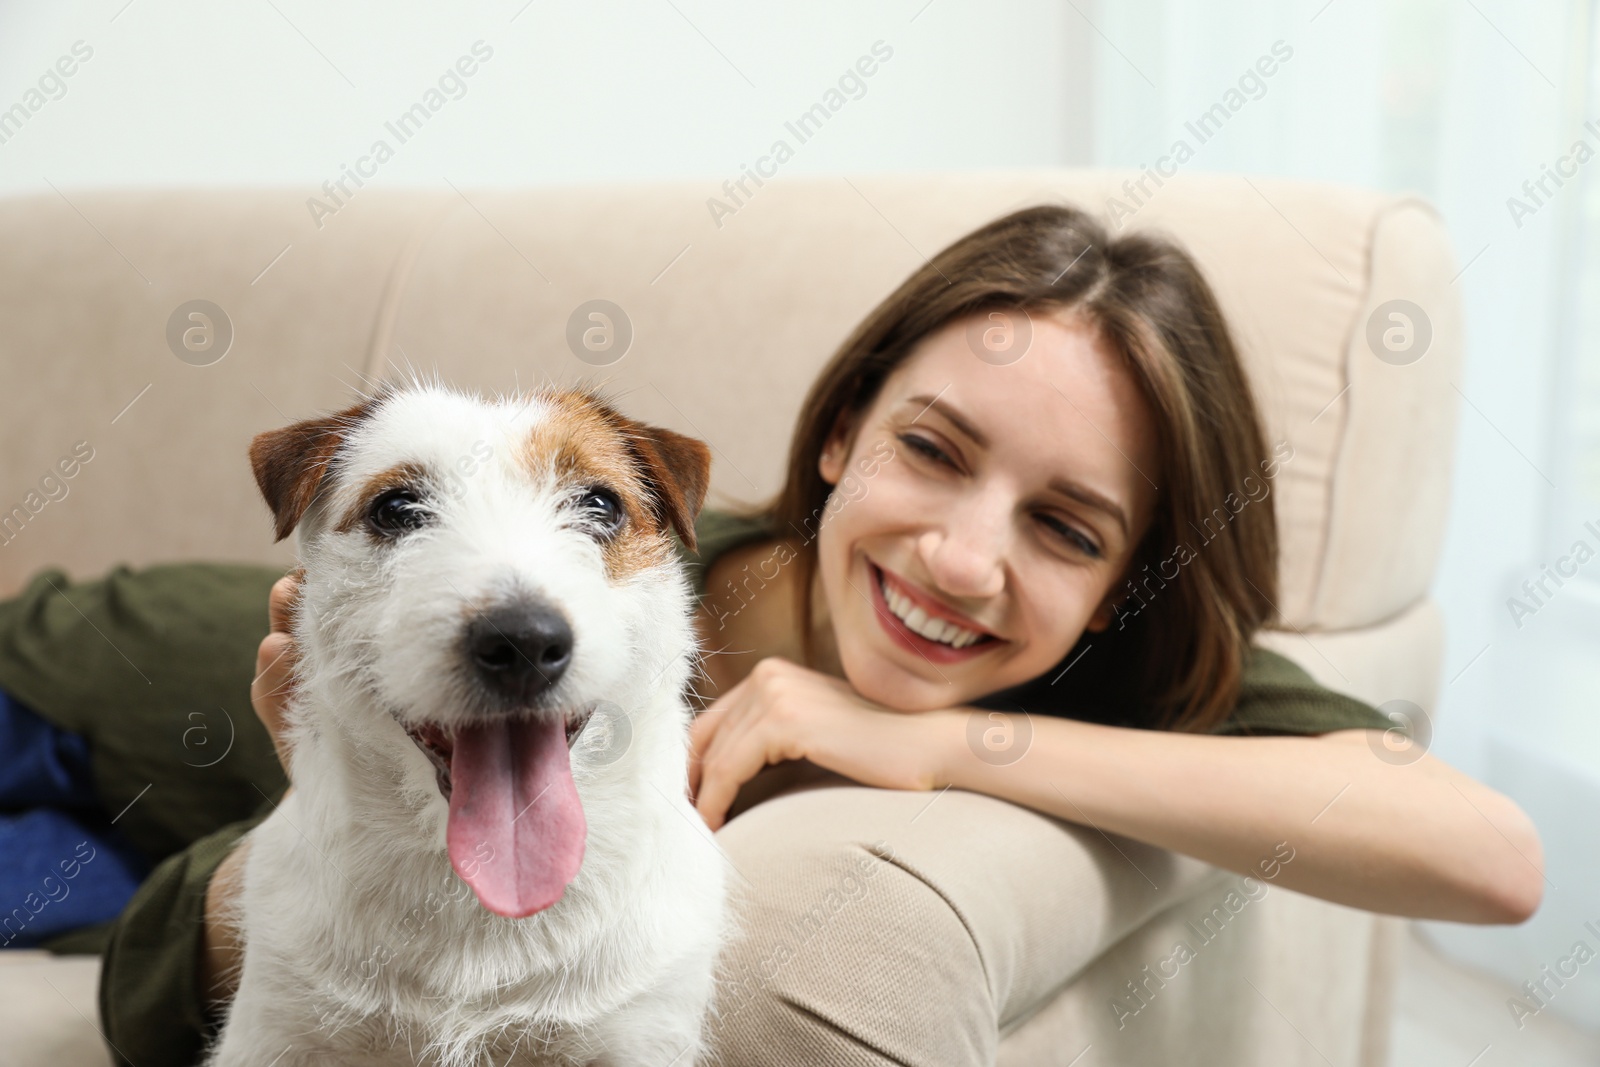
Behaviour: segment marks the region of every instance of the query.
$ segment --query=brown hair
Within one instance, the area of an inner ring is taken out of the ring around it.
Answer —
[[[845,418],[851,439],[884,382],[924,338],[957,319],[997,309],[1078,313],[1120,354],[1147,401],[1158,430],[1161,462],[1156,512],[1124,575],[1130,596],[1118,604],[1119,625],[1083,637],[1056,668],[1072,663],[1091,641],[1107,647],[1064,676],[1066,685],[1049,689],[1049,701],[1078,717],[1175,730],[1206,732],[1228,717],[1237,700],[1245,656],[1253,633],[1272,617],[1277,591],[1277,533],[1272,505],[1226,509],[1222,503],[1267,464],[1264,435],[1246,375],[1219,305],[1195,263],[1174,239],[1146,231],[1112,237],[1094,217],[1070,206],[1031,206],[990,222],[941,251],[873,309],[839,348],[811,387],[802,407],[790,448],[785,486],[757,514],[777,529],[801,532],[797,565],[798,610],[805,662],[814,665],[810,590],[818,559],[813,530],[833,488],[818,473],[818,457],[837,420]],[[1203,524],[1209,532],[1221,514],[1220,530],[1182,562],[1182,573],[1165,581],[1157,573]],[[1148,603],[1127,612],[1141,566]],[[1029,685],[1058,676],[1055,668]]]

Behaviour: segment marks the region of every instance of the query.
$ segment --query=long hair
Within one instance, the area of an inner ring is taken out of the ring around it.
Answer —
[[[810,591],[817,564],[816,539],[803,534],[823,511],[833,488],[818,472],[818,454],[841,417],[855,430],[889,374],[929,335],[958,319],[995,310],[1077,313],[1096,329],[1138,383],[1157,428],[1162,477],[1152,523],[1132,555],[1112,628],[1085,635],[1049,675],[1077,660],[1050,695],[1069,715],[1157,728],[1204,732],[1224,720],[1235,705],[1250,637],[1272,617],[1277,594],[1277,531],[1272,504],[1225,507],[1274,470],[1246,373],[1216,298],[1188,253],[1173,239],[1146,231],[1112,237],[1092,215],[1072,207],[1051,204],[1027,207],[988,223],[941,251],[878,304],[841,345],[812,385],[800,412],[790,447],[785,485],[770,501],[752,512],[780,532],[797,531],[797,611],[805,663],[815,665]]]

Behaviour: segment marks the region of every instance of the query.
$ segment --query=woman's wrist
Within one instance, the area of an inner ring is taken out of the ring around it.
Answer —
[[[974,706],[962,705],[942,711],[937,743],[938,758],[934,788],[955,787],[1015,800],[996,785],[995,774],[1025,757],[1032,742],[1032,719],[1025,714],[1004,712]]]

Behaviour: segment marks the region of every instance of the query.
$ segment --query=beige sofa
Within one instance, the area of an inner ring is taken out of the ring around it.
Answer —
[[[304,189],[65,192],[0,201],[0,509],[14,515],[0,547],[0,596],[51,563],[84,577],[116,564],[199,558],[289,562],[288,544],[275,546],[244,457],[253,433],[345,403],[353,383],[420,370],[466,387],[508,390],[543,377],[595,376],[619,386],[630,413],[708,439],[715,452],[713,503],[762,497],[776,489],[790,426],[808,382],[855,321],[928,255],[977,224],[1024,204],[1052,198],[1104,210],[1112,197],[1136,211],[1123,224],[1167,228],[1196,254],[1227,310],[1263,401],[1270,439],[1295,446],[1276,493],[1283,542],[1281,629],[1262,638],[1322,681],[1378,705],[1399,697],[1432,709],[1440,664],[1440,618],[1428,594],[1445,515],[1461,337],[1452,255],[1440,218],[1421,200],[1350,189],[1220,175],[1181,175],[1135,199],[1123,190],[1133,172],[1045,170],[945,175],[865,175],[768,183],[718,223],[707,206],[711,182],[488,191],[358,191],[316,224]],[[1078,907],[1061,922],[1085,924],[1080,973],[1027,1015],[1005,1022],[1001,1064],[1087,1064],[1366,1065],[1384,1063],[1398,923],[1276,888],[1208,951],[1203,975],[1173,987],[1158,1017],[1119,1034],[1111,1002],[1144,964],[1167,955],[1185,922],[1211,909],[1219,879],[1185,875],[1130,911],[1135,874],[1085,831]],[[30,1064],[105,1063],[94,1027],[95,960],[0,952],[0,1061]],[[632,325],[628,350],[576,358],[566,339],[573,309],[595,298],[615,302]],[[1423,308],[1432,334],[1420,358],[1377,358],[1368,325],[1378,306],[1399,298]],[[95,450],[58,499],[11,513],[80,440]],[[207,349],[204,323],[172,314],[197,298],[215,303],[231,325],[231,346],[216,362],[223,322]]]

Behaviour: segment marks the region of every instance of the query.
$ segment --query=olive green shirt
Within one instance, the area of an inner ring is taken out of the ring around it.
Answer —
[[[89,739],[97,788],[106,811],[123,811],[118,825],[156,866],[117,920],[59,936],[45,944],[53,951],[103,954],[98,1008],[117,1064],[188,1064],[196,1061],[215,1026],[199,986],[204,897],[211,875],[241,837],[269,814],[288,786],[270,738],[251,709],[249,694],[257,647],[268,631],[266,600],[281,570],[256,566],[200,563],[153,566],[136,572],[121,565],[99,579],[74,584],[58,568],[37,573],[18,597],[0,604],[0,687],[57,725]],[[1393,724],[1374,707],[1319,685],[1291,660],[1257,647],[1246,664],[1236,708],[1213,732],[1235,734],[1316,734],[1346,728],[1388,729]],[[727,550],[776,534],[761,521],[707,508],[696,521],[697,554],[676,543],[697,597],[704,596],[705,570]],[[1001,694],[992,706],[1110,722],[1105,715],[1078,714],[1096,700],[1114,706],[1116,696],[1069,683],[1050,689],[1042,684],[1036,692],[1020,689]]]

